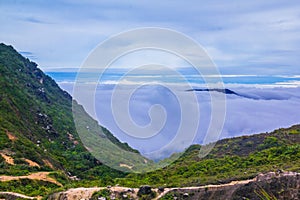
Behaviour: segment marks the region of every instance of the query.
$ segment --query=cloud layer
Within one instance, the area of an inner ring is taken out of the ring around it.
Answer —
[[[156,85],[145,86],[141,87],[133,93],[131,93],[133,85],[124,85],[118,90],[119,96],[117,100],[117,110],[121,111],[123,107],[129,111],[129,116],[127,112],[113,112],[114,102],[110,99],[115,89],[113,85],[103,85],[97,89],[95,96],[95,107],[85,103],[83,97],[81,102],[90,113],[96,110],[94,117],[103,125],[115,134],[121,141],[125,141],[135,148],[139,149],[143,154],[151,158],[156,159],[168,156],[175,152],[181,151],[193,143],[203,143],[205,137],[212,117],[217,117],[211,111],[211,95],[219,92],[213,91],[211,93],[203,91],[188,92],[182,87],[177,86],[177,90],[174,94],[169,88]],[[238,96],[234,94],[226,94],[226,114],[225,123],[219,138],[225,138],[271,131],[278,128],[285,127],[300,123],[300,117],[299,113],[300,105],[300,88],[282,88],[278,87],[272,88],[259,88],[251,87],[235,87],[230,90],[245,96]],[[136,133],[134,136],[130,133],[134,132],[132,126],[142,127],[144,130]],[[195,133],[194,126],[195,120],[198,120],[197,115],[200,113],[199,126]],[[73,90],[71,84],[66,83],[60,85],[69,91]],[[186,124],[183,134],[179,134],[178,130],[181,124]],[[130,123],[121,124],[116,123],[116,115],[120,120],[125,122],[129,120]],[[185,109],[189,112],[188,116],[182,117],[182,113]],[[192,101],[191,93],[196,95],[198,101]],[[130,101],[125,100],[130,94]],[[129,135],[125,130],[129,130]],[[86,96],[83,92],[82,97]]]

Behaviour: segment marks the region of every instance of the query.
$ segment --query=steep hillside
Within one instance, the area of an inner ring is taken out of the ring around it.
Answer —
[[[36,64],[21,56],[13,47],[0,44],[0,175],[27,175],[32,172],[43,171],[56,171],[68,181],[65,175],[74,178],[86,180],[96,180],[103,183],[109,182],[115,177],[123,177],[124,173],[109,168],[103,165],[90,154],[83,145],[75,128],[72,112],[72,97],[66,92],[60,89],[58,85],[50,77],[46,75],[38,68]],[[126,152],[135,152],[136,159],[145,161],[145,158],[139,155],[137,151],[129,147],[126,143],[122,143],[107,130],[103,128],[84,111],[83,107],[74,103],[76,108],[76,112],[80,112],[83,122],[90,127],[90,131],[96,134],[103,134],[103,140],[109,140],[120,148],[126,150]],[[0,182],[0,191],[3,185],[10,187],[6,184]],[[110,157],[113,161],[117,162],[114,157]],[[99,130],[103,129],[103,133]]]
[[[188,148],[179,159],[170,165],[160,170],[141,175],[129,174],[126,178],[118,179],[119,185],[130,186],[137,186],[147,184],[154,186],[165,186],[169,187],[188,186],[197,186],[209,184],[216,184],[227,183],[236,180],[240,180],[252,178],[256,176],[260,173],[282,170],[300,172],[300,124],[287,129],[280,129],[273,132],[220,140],[217,143],[210,154],[201,160],[198,156],[201,145],[194,145]]]

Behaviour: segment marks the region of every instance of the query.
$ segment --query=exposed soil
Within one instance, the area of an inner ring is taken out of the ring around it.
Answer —
[[[22,194],[11,192],[0,192],[0,199],[2,198],[11,200],[16,199],[22,198],[23,199],[42,199],[39,197],[30,197]]]
[[[116,186],[108,188],[104,187],[82,188],[74,188],[67,190],[67,191],[54,194],[49,197],[50,200],[58,200],[62,199],[67,200],[75,200],[90,199],[94,192],[105,189],[109,189],[111,192],[113,194],[128,193],[126,194],[130,193],[131,198],[136,199],[137,199],[137,193],[139,189],[138,188],[134,188],[132,189],[127,187],[123,187]],[[130,191],[130,192],[127,191],[131,190]]]
[[[134,166],[130,166],[126,164],[120,163],[120,165],[118,166],[123,167],[130,169],[134,168],[132,167]]]
[[[9,156],[4,154],[5,153],[0,153],[0,155],[4,158],[5,162],[11,165],[15,165],[14,160],[13,158]]]
[[[47,176],[51,173],[49,172],[38,172],[25,176],[0,176],[0,180],[1,182],[8,181],[24,179],[39,180],[48,182],[53,183],[59,186],[63,186],[62,184],[57,181],[53,178]]]
[[[28,163],[29,166],[34,167],[39,167],[41,166],[37,163],[28,159],[24,158],[23,160]]]
[[[55,168],[49,160],[43,159],[42,161],[44,162],[46,166],[50,167],[51,169],[55,170]]]
[[[7,130],[6,131],[6,135],[8,136],[9,140],[14,141],[16,141],[18,138],[10,132]]]

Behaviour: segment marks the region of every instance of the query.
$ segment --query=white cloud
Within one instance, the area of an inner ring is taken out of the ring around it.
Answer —
[[[198,98],[198,102],[193,102],[189,96],[194,92],[186,92],[184,85],[174,85],[170,88],[177,88],[178,93],[174,96],[165,88],[156,85],[144,86],[140,88],[133,93],[130,92],[139,85],[127,84],[124,82],[118,89],[119,94],[118,105],[129,109],[130,119],[139,126],[144,126],[153,123],[157,123],[143,130],[143,134],[149,134],[161,127],[161,124],[151,120],[149,113],[151,106],[158,104],[163,107],[165,114],[160,113],[163,110],[156,112],[155,119],[161,121],[166,120],[162,130],[156,136],[145,139],[137,137],[132,137],[122,131],[124,127],[122,128],[117,125],[113,116],[111,104],[111,93],[115,90],[114,85],[103,85],[97,89],[95,96],[95,107],[97,116],[93,114],[102,124],[110,130],[120,139],[127,142],[133,147],[138,149],[144,154],[153,158],[162,158],[154,156],[168,156],[175,152],[181,151],[193,143],[202,143],[204,138],[207,133],[211,118],[211,100],[208,92],[195,92]],[[300,123],[300,117],[297,112],[300,108],[300,87],[286,88],[273,86],[271,87],[257,88],[252,86],[242,87],[237,85],[233,88],[227,86],[239,95],[227,95],[226,106],[227,108],[226,113],[225,124],[220,138],[231,137],[266,132]],[[200,114],[199,128],[196,137],[194,141],[188,140],[189,137],[193,137],[193,126],[192,119],[196,119],[195,114],[198,110]],[[176,135],[180,123],[191,124],[185,127],[184,134],[180,136]],[[190,115],[182,120],[180,110],[188,108]],[[118,112],[117,116],[125,121],[129,117],[127,112]],[[92,107],[84,101],[80,101],[85,107],[89,113],[94,113]],[[125,130],[132,130],[132,123],[126,123],[121,126],[128,126]],[[69,91],[72,89],[69,84],[61,84],[61,86]],[[173,138],[178,138],[171,146],[167,146]],[[81,96],[86,97],[89,91],[84,90]],[[180,107],[175,97],[186,107]],[[128,104],[126,99],[127,95],[132,95]]]

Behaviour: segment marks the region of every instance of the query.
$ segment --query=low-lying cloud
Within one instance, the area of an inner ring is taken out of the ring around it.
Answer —
[[[187,92],[184,88],[178,87],[177,96],[172,93],[168,88],[155,85],[142,87],[131,94],[130,102],[125,102],[125,98],[118,98],[118,104],[124,106],[128,106],[129,116],[125,113],[118,113],[119,119],[130,120],[138,126],[145,128],[144,135],[151,134],[154,130],[158,133],[148,138],[134,137],[121,130],[124,130],[117,125],[112,111],[111,96],[113,91],[114,85],[101,85],[97,90],[95,94],[95,106],[97,118],[101,125],[106,127],[117,137],[122,141],[129,143],[131,146],[137,149],[143,154],[153,159],[159,159],[170,156],[172,153],[182,151],[193,143],[202,144],[206,135],[212,115],[211,110],[211,99],[210,92],[206,91],[199,91]],[[225,123],[220,138],[225,138],[266,132],[300,123],[300,88],[266,88],[244,87],[229,88],[236,94],[226,94],[226,114]],[[198,110],[200,114],[199,128],[194,136],[193,134],[193,121]],[[185,118],[181,117],[181,111],[180,105],[188,105],[190,116]],[[185,134],[178,136],[177,131],[181,123],[192,123],[186,127]],[[132,85],[124,85],[120,93],[125,96],[130,94],[127,92],[131,89]],[[197,102],[193,102],[188,98],[182,98],[181,95],[190,95],[190,93],[197,96]],[[63,88],[70,92],[73,87],[69,84],[60,84]],[[91,113],[92,105],[85,105],[84,101],[79,102],[84,105],[87,111]],[[163,122],[164,127],[157,127],[150,122],[160,124]],[[132,124],[128,124],[127,130],[130,130]],[[167,146],[170,142],[176,140],[171,146]],[[159,151],[164,147],[164,151]]]

